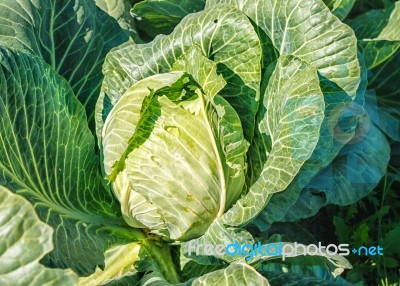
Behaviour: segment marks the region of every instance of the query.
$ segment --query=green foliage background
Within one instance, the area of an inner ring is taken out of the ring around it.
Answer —
[[[0,285],[274,285],[400,285],[400,2],[392,0],[287,0],[43,0],[0,0]],[[323,245],[347,243],[352,248],[381,245],[385,256],[349,255],[347,261],[340,256],[330,255],[291,257],[284,261],[275,257],[256,257],[249,262],[231,257],[188,256],[188,238],[195,238],[195,243],[265,243],[282,241],[309,244],[320,241]],[[158,175],[160,164],[146,165],[148,151],[167,162],[172,145],[188,146],[197,133],[203,134],[191,147],[224,155],[208,161],[218,161],[222,171],[199,179],[206,188],[195,193],[177,192],[182,184],[189,190],[194,189],[195,167],[208,168],[199,151],[185,158],[194,165],[170,166],[163,177]],[[184,129],[197,131],[153,149],[164,137],[164,125],[176,125],[181,122]],[[125,189],[126,180],[142,180],[150,178],[146,187],[164,191],[162,197],[156,192],[147,195],[147,189]],[[220,206],[217,198],[224,189],[209,183],[220,179],[227,181],[226,205]],[[145,203],[140,215],[132,216],[131,201]],[[196,201],[215,199],[202,209]],[[185,178],[170,180],[176,173],[186,174]],[[195,118],[202,113],[203,122]]]

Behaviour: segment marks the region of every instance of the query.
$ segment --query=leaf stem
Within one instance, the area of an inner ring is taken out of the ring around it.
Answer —
[[[146,239],[148,237],[143,232],[141,229],[136,229],[131,227],[119,226],[104,226],[103,228],[119,236],[120,237],[127,238],[133,241],[142,241]]]
[[[144,248],[148,254],[154,261],[157,265],[163,276],[169,283],[173,284],[177,284],[181,282],[181,279],[176,268],[175,269],[175,264],[172,258],[171,251],[171,245],[164,244],[161,246],[156,245],[153,241],[147,239],[142,242]]]

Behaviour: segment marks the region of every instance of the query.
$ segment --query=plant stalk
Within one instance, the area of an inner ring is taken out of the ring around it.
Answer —
[[[171,251],[171,246],[164,243],[161,247],[157,245],[152,241],[147,239],[143,241],[142,245],[148,254],[155,262],[158,266],[163,276],[169,283],[173,284],[177,284],[181,282],[180,276],[176,268],[175,269],[175,264],[172,258]]]

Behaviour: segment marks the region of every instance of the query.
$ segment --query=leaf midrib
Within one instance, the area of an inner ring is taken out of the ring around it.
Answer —
[[[17,194],[27,194],[39,200],[38,204],[42,205],[49,209],[49,210],[53,210],[59,214],[64,215],[70,218],[75,220],[93,224],[101,224],[121,226],[125,226],[124,222],[116,217],[115,218],[102,216],[97,215],[74,210],[74,211],[65,207],[62,207],[54,203],[40,194],[32,190],[32,188],[27,185],[17,177],[13,174],[0,162],[0,168],[6,175],[9,178],[15,183],[19,185],[22,188],[16,191]]]
[[[216,160],[218,171],[220,187],[220,205],[219,210],[217,214],[217,218],[223,215],[225,210],[227,191],[226,193],[226,184],[224,170],[223,165],[221,160],[221,156],[215,140],[214,134],[211,128],[211,126],[205,110],[206,104],[210,104],[210,101],[205,102],[204,98],[202,94],[199,95],[199,96],[201,104],[201,112],[205,122],[206,122],[206,127],[214,153]]]

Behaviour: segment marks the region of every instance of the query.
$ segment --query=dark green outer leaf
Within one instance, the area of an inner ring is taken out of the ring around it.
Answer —
[[[111,48],[120,44],[129,39],[120,28],[115,20],[95,6],[94,1],[80,0],[0,0],[0,44],[10,49],[27,50],[41,57],[69,82],[76,96],[85,107],[90,122],[94,123],[94,108],[98,95],[103,77],[101,71],[104,58]]]
[[[128,0],[95,0],[97,6],[105,12],[116,20],[117,20],[121,28],[136,42],[140,42],[141,40],[139,37],[134,17],[130,14],[134,1]]]
[[[359,42],[359,46],[362,51],[366,63],[366,67],[369,69],[376,67],[392,57],[400,47],[400,31],[398,28],[398,24],[400,20],[400,2],[396,2],[395,5],[389,5],[383,9],[370,11],[348,22],[355,29]]]
[[[322,207],[328,204],[334,204],[343,206],[352,204],[369,194],[376,186],[386,172],[386,168],[390,157],[390,147],[384,135],[368,117],[364,116],[358,127],[356,136],[342,149],[332,163],[327,167],[303,190],[301,195],[293,208],[290,208],[284,220],[295,220],[313,215]]]
[[[374,69],[372,69],[372,77],[369,79],[369,83],[368,87],[373,89],[377,92],[379,106],[387,107],[391,107],[396,106],[396,103],[398,103],[398,99],[400,96],[400,90],[397,86],[397,79],[399,78],[400,72],[399,66],[400,60],[400,49],[394,55],[387,60],[384,64],[380,65]]]
[[[378,98],[373,90],[369,90],[366,94],[366,104],[365,108],[369,114],[371,120],[393,140],[400,141],[400,118],[399,120],[400,113],[399,106],[398,108],[394,102],[392,107],[384,106],[378,106]]]
[[[303,276],[290,273],[285,273],[271,272],[262,272],[263,275],[268,278],[271,286],[339,286],[352,285],[349,283],[341,283],[337,282],[320,280],[316,278],[312,277]]]
[[[323,0],[326,5],[327,5],[334,15],[338,17],[342,21],[346,18],[350,11],[353,7],[356,1],[357,0]]]
[[[367,13],[355,19],[353,25],[357,24],[362,27],[361,20],[368,20],[373,23],[377,22],[381,24],[371,29],[377,39],[360,41],[359,45],[362,49],[368,68],[372,70],[369,87],[375,90],[375,94],[373,91],[366,93],[366,107],[371,117],[372,121],[390,137],[394,140],[400,141],[400,109],[399,100],[400,94],[397,81],[399,77],[400,47],[400,31],[397,26],[400,20],[400,2],[396,1],[395,5],[390,5],[382,10],[375,10]],[[383,19],[378,18],[380,15]]]
[[[207,265],[199,264],[192,260],[185,258],[186,262],[185,264],[181,259],[181,265],[182,271],[181,269],[183,279],[186,280],[193,279],[214,271],[224,268],[224,266],[220,265]]]
[[[355,33],[358,39],[372,39],[394,41],[399,40],[399,34],[398,23],[400,19],[400,2],[398,1],[394,4],[387,1],[385,5],[384,9],[377,9],[371,10],[359,16],[354,19],[351,19],[345,22],[355,31]]]
[[[39,261],[45,254],[51,251],[53,247],[52,238],[53,231],[51,227],[40,221],[31,204],[20,196],[14,194],[0,185],[0,228],[1,232],[0,249],[0,284],[4,286],[41,286],[45,285],[52,286],[56,286],[60,285],[71,286],[77,285],[78,279],[77,275],[70,270],[53,269],[47,268],[40,264]]]
[[[356,5],[355,5],[350,13],[349,17],[352,18],[358,17],[360,15],[371,10],[376,9],[380,9],[385,7],[391,4],[391,2],[393,2],[396,0],[377,0],[373,1],[365,0],[356,0]]]
[[[138,28],[146,32],[149,36],[154,37],[160,34],[170,34],[178,23],[188,14],[197,12],[203,10],[205,5],[205,0],[147,0],[135,4],[131,12],[136,17]]]
[[[380,33],[387,24],[389,20],[390,13],[390,9],[377,9],[375,10],[371,10],[361,15],[356,18],[347,20],[345,21],[354,31],[358,39],[373,39],[378,37]]]
[[[369,70],[376,67],[392,57],[400,47],[400,41],[375,40],[359,40],[359,46],[362,51],[366,64],[367,69]]]
[[[390,137],[394,140],[400,141],[400,123],[399,125],[400,117],[400,90],[398,87],[398,80],[400,77],[400,48],[394,55],[385,62],[372,70],[372,76],[368,87],[374,89],[376,94],[368,94],[366,95],[370,110],[371,114],[371,119]]]
[[[0,100],[0,183],[30,200],[41,218],[54,228],[55,250],[44,259],[47,265],[59,267],[70,267],[81,274],[87,274],[94,270],[96,265],[102,265],[104,250],[121,239],[109,232],[120,232],[130,236],[120,215],[119,206],[108,189],[103,188],[103,182],[98,170],[98,159],[94,152],[94,138],[87,126],[84,108],[75,97],[68,83],[39,58],[20,52],[11,52],[5,49],[0,49],[0,87],[2,91]]]

